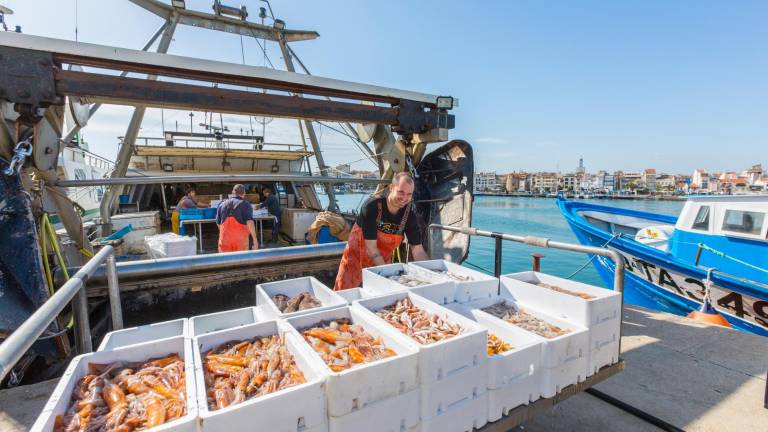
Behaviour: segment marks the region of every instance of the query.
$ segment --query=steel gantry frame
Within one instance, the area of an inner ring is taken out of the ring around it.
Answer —
[[[9,75],[7,80],[0,79],[0,97],[16,103],[27,123],[38,121],[39,108],[61,104],[64,96],[75,96],[93,103],[91,114],[103,103],[131,105],[135,107],[116,161],[112,177],[124,177],[146,107],[192,110],[205,110],[233,114],[262,115],[303,119],[322,176],[328,173],[313,126],[313,119],[354,123],[376,123],[391,126],[394,131],[409,137],[415,137],[453,128],[454,118],[446,112],[458,103],[453,98],[354,83],[295,73],[289,42],[315,39],[320,35],[313,31],[287,30],[283,21],[277,20],[270,26],[217,14],[210,14],[170,5],[154,0],[129,0],[135,4],[162,18],[164,23],[141,51],[7,33],[0,34],[0,62],[24,58],[36,63],[28,80],[15,81],[16,75]],[[278,42],[284,56],[288,72],[265,68],[166,55],[178,24],[248,36]],[[159,76],[281,91],[287,94],[268,94],[156,80]],[[108,223],[113,203],[123,186],[109,189],[102,202],[101,217]],[[122,71],[119,76],[60,69],[61,64],[87,66]],[[23,63],[17,67],[0,65],[0,71],[28,69],[29,64]],[[330,208],[336,208],[332,187],[327,186]],[[156,53],[145,52],[161,36]],[[146,78],[127,78],[132,73],[146,74]],[[364,105],[358,102],[378,103],[386,106]],[[26,90],[37,86],[42,91]],[[312,96],[322,96],[329,100],[316,99]],[[346,101],[332,101],[330,96]]]

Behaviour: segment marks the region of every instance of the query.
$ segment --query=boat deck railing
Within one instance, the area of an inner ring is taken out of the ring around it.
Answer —
[[[109,299],[111,311],[112,325],[115,330],[123,328],[123,324],[115,256],[113,246],[106,245],[96,254],[69,279],[41,306],[11,334],[0,345],[0,382],[12,371],[15,365],[54,321],[68,304],[73,303],[73,313],[75,318],[76,338],[76,344],[79,352],[92,352],[92,344],[86,293],[84,289],[87,281],[101,265],[105,263],[105,270],[109,293]]]
[[[477,236],[495,238],[495,243],[494,276],[498,278],[501,274],[502,252],[502,240],[511,241],[525,244],[536,247],[557,249],[580,253],[602,256],[610,259],[614,262],[615,266],[613,290],[622,293],[623,298],[624,282],[625,264],[621,254],[613,250],[602,247],[596,247],[570,243],[554,241],[543,237],[529,236],[525,236],[481,230],[471,227],[460,227],[437,224],[431,224],[428,229],[437,229],[455,232],[470,236]],[[534,270],[538,271],[537,264],[538,260],[534,256]]]
[[[214,135],[197,133],[193,134],[186,133],[167,137],[137,137],[135,145],[153,147],[205,148],[215,149],[220,148],[231,150],[271,150],[294,151],[306,151],[306,146],[299,144],[265,142],[256,136],[237,136],[223,135],[221,139],[217,139]]]

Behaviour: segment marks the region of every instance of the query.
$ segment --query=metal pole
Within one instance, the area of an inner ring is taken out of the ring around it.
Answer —
[[[502,268],[502,238],[499,236],[495,236],[495,263],[494,276],[497,278],[501,276]]]
[[[532,253],[531,255],[533,259],[532,268],[533,272],[540,272],[541,260],[544,256],[543,254],[539,253]]]
[[[165,217],[169,216],[168,215],[168,210],[169,208],[167,203],[166,196],[164,188],[164,186],[161,182],[160,186],[162,199],[163,203],[163,212]]]
[[[345,180],[337,177],[298,175],[251,174],[215,174],[209,175],[163,176],[148,176],[103,178],[80,180],[60,180],[53,183],[59,187],[82,187],[102,185],[130,185],[149,184],[154,185],[159,183],[168,184],[177,184],[193,182],[247,183],[256,182],[285,182],[314,183],[339,183]],[[355,179],[355,182],[369,184],[387,184],[388,180],[378,179]]]
[[[108,289],[113,330],[118,330],[123,329],[123,321],[122,310],[116,264],[116,260],[114,254],[110,254],[105,261],[105,268],[107,279]]]
[[[272,265],[276,263],[303,262],[309,260],[336,259],[341,257],[346,246],[346,242],[263,249],[228,253],[220,253],[180,257],[121,262],[117,264],[117,273],[120,281],[124,283],[128,281],[144,280],[181,274],[189,274],[199,272],[224,271],[228,269]],[[101,267],[88,279],[92,286],[98,285],[103,286],[106,282],[105,267]],[[62,272],[57,272],[56,279],[60,278]]]
[[[323,156],[321,152],[320,145],[315,132],[312,121],[308,120],[304,120],[305,127],[307,130],[307,135],[312,145],[315,157],[318,164],[319,165],[320,175],[327,175],[327,167],[325,164]],[[293,61],[283,34],[281,32],[279,44],[287,67],[289,72],[295,72]],[[326,184],[325,187],[329,200],[328,208],[332,211],[338,210],[338,206],[332,184]],[[301,97],[300,93],[295,95]]]
[[[89,313],[88,309],[87,298],[85,290],[85,283],[83,280],[81,287],[75,295],[73,302],[73,307],[76,325],[76,344],[79,355],[80,354],[88,353],[93,351],[90,329]]]
[[[138,133],[146,110],[146,106],[137,106],[134,111],[128,126],[122,145],[119,150],[111,176],[121,177],[125,176]],[[109,224],[111,217],[111,210],[115,199],[123,190],[123,185],[117,185],[116,187],[108,189],[103,198],[100,207],[100,215],[104,222],[110,225],[106,225],[111,231],[111,224]],[[163,54],[167,53],[179,19],[178,13],[173,11],[167,22],[161,39],[158,45],[157,52]],[[146,79],[150,81],[156,81],[159,76],[149,74]]]
[[[113,247],[105,246],[62,286],[3,342],[0,346],[0,382],[11,371],[14,365],[18,362],[50,324],[71,301],[84,285],[83,281],[92,275],[107,256],[113,253]]]

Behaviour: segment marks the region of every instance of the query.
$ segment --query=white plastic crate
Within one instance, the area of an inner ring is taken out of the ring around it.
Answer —
[[[154,259],[176,257],[193,256],[197,254],[197,238],[193,236],[184,236],[173,233],[166,233],[144,237],[144,245],[150,258]]]
[[[254,307],[248,307],[244,308],[236,309],[196,316],[189,319],[189,329],[190,337],[194,337],[216,331],[257,323],[265,320],[262,313]]]
[[[334,432],[352,432],[356,431],[377,432],[416,432],[420,431],[419,390],[415,389],[411,391],[367,405],[363,408],[340,417],[329,416],[329,431]]]
[[[129,362],[142,362],[172,354],[179,354],[185,362],[186,402],[187,415],[152,429],[153,432],[197,432],[197,398],[195,382],[195,366],[193,362],[194,358],[189,340],[183,337],[176,337],[133,345],[106,351],[99,351],[78,356],[73,359],[61,378],[39,417],[31,428],[32,432],[49,432],[53,430],[55,420],[58,415],[64,415],[69,407],[72,394],[78,381],[89,372],[88,363],[107,364],[120,361]]]
[[[537,272],[523,272],[501,276],[501,284],[514,298],[541,310],[546,310],[550,314],[578,324],[589,329],[589,355],[587,375],[592,375],[602,367],[618,361],[618,341],[620,336],[621,316],[621,293]],[[591,295],[593,299],[586,299],[537,286],[538,283],[545,283],[576,292]]]
[[[487,331],[475,322],[430,301],[410,291],[401,291],[393,294],[356,301],[351,307],[360,309],[385,325],[391,325],[376,315],[375,312],[408,296],[415,306],[428,312],[436,314],[448,322],[461,325],[465,332],[451,338],[426,345],[421,345],[410,337],[394,329],[399,337],[419,350],[419,374],[421,394],[421,419],[431,418],[447,410],[451,406],[463,400],[475,399],[486,391],[488,377],[486,348],[487,344]],[[484,404],[483,411],[488,408]]]
[[[501,290],[502,295],[496,298],[484,299],[464,304],[468,309],[477,309],[478,315],[483,314],[488,318],[506,326],[513,326],[523,331],[527,331],[481,310],[486,307],[501,302],[523,309],[528,313],[558,327],[569,330],[569,333],[553,338],[543,338],[541,364],[541,396],[550,397],[568,385],[583,381],[586,377],[587,365],[589,353],[588,348],[589,334],[587,329],[577,324],[547,314],[523,302],[515,301],[502,285]],[[541,337],[534,333],[528,332],[537,337]]]
[[[180,319],[157,323],[150,324],[113,331],[106,334],[98,348],[97,351],[111,350],[126,346],[157,340],[181,336],[190,337],[187,318]]]
[[[590,375],[597,372],[601,368],[618,362],[619,358],[619,340],[606,343],[590,351],[589,358],[589,367]]]
[[[466,302],[484,298],[496,296],[498,292],[499,280],[496,278],[445,260],[431,260],[427,261],[418,261],[410,263],[410,265],[426,269],[454,283],[455,289],[454,297],[456,302]],[[463,281],[457,281],[444,273],[448,271],[455,274],[471,278],[471,280]]]
[[[347,306],[347,301],[319,281],[312,276],[260,284],[256,286],[256,305],[264,314],[265,319],[286,318],[338,307]],[[279,294],[292,298],[304,292],[308,292],[321,302],[321,306],[314,308],[288,313],[282,313],[272,301],[272,297]]]
[[[377,294],[383,295],[403,291],[410,291],[439,304],[446,304],[454,302],[455,287],[452,281],[445,277],[429,271],[423,268],[401,263],[396,263],[363,269],[363,288]],[[431,283],[414,287],[407,287],[388,278],[404,271],[419,279]]]
[[[488,393],[484,393],[472,399],[467,399],[459,401],[451,405],[443,412],[439,415],[434,417],[421,419],[421,431],[426,432],[443,432],[447,431],[456,432],[470,432],[483,426],[487,423],[487,405]]]
[[[454,304],[447,307],[475,321],[513,347],[509,351],[488,357],[488,421],[495,421],[512,408],[535,401],[540,397],[541,391],[540,375],[542,351],[545,339],[514,326],[507,325],[477,309],[468,309],[462,305]]]
[[[418,387],[418,348],[401,340],[398,330],[357,309],[345,307],[290,318],[286,320],[297,332],[297,336],[303,339],[299,332],[325,321],[347,318],[354,324],[361,325],[372,337],[381,337],[387,347],[395,351],[397,355],[374,362],[362,364],[340,372],[332,372],[318,354],[304,341],[313,361],[327,376],[325,387],[329,416],[342,416],[364,408],[370,404],[414,390]]]
[[[354,301],[370,297],[377,296],[378,294],[362,288],[350,288],[345,290],[333,291],[337,294],[346,300],[347,304],[351,305]]]
[[[309,430],[327,430],[326,401],[323,388],[325,378],[323,372],[317,369],[302,341],[280,321],[272,320],[209,333],[193,338],[193,349],[196,362],[195,377],[198,384],[198,405],[201,431],[234,431],[259,429],[280,432],[293,432]],[[231,341],[240,341],[278,334],[283,335],[286,348],[291,352],[298,367],[305,377],[305,383],[252,399],[214,411],[209,411],[207,403],[207,392],[205,388],[202,358],[202,353]]]

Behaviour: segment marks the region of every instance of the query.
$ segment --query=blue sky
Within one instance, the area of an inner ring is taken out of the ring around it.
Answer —
[[[713,171],[742,170],[754,163],[768,164],[768,2],[762,1],[509,1],[487,2],[424,1],[273,1],[274,13],[292,28],[318,30],[320,39],[293,44],[294,49],[315,75],[459,97],[461,103],[452,137],[466,139],[475,146],[477,170],[549,170],[572,171],[582,155],[588,170],[638,170],[652,166],[663,172],[689,173],[700,167]],[[78,0],[79,40],[139,49],[162,21],[125,0]],[[74,39],[75,0],[0,0],[17,12],[8,21],[22,26],[25,33]],[[171,47],[170,53],[241,63],[240,40],[237,36],[181,27]],[[131,109],[123,107],[108,107],[95,116],[84,133],[93,150],[110,158],[116,153],[116,137],[123,134]],[[334,164],[362,158],[345,138],[324,129],[322,136],[326,158]],[[275,119],[267,127],[267,141],[296,141],[298,134],[293,121]],[[150,110],[142,128],[143,135],[157,135],[162,128],[159,110]],[[245,40],[246,63],[262,66],[263,61],[254,40]],[[173,128],[176,120],[188,130],[187,112],[165,113],[166,128]],[[225,118],[231,129],[249,127],[247,118]],[[188,7],[208,11],[212,1],[187,0]],[[262,2],[243,0],[255,20]],[[267,52],[275,65],[283,62],[274,45]],[[365,161],[354,164],[357,169],[369,169],[373,166]]]

